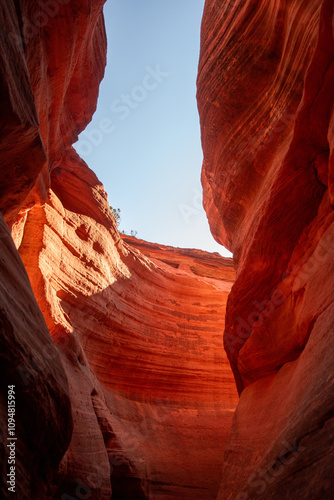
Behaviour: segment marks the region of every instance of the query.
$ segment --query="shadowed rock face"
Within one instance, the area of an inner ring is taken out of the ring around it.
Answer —
[[[223,499],[272,498],[332,498],[334,491],[332,449],[333,443],[333,300],[334,296],[333,279],[334,218],[333,209],[333,133],[334,67],[333,0],[291,1],[221,1],[207,0],[204,13],[198,83],[198,97],[204,153],[203,175],[204,201],[213,235],[234,252],[237,278],[228,300],[224,344],[241,394],[224,458],[223,480],[219,497]]]
[[[106,40],[102,13],[103,1],[50,0],[44,2],[20,0],[0,2],[1,29],[0,35],[1,81],[0,209],[3,215],[1,222],[0,294],[1,364],[1,444],[2,471],[1,496],[6,499],[6,452],[7,384],[15,384],[17,389],[17,460],[16,481],[18,498],[163,499],[215,499],[219,488],[224,449],[238,397],[233,377],[223,346],[226,301],[235,277],[232,261],[206,252],[163,247],[120,235],[102,185],[71,146],[90,120],[96,106],[99,83],[103,76],[106,56]]]
[[[0,494],[1,498],[15,497],[25,499],[45,497],[47,487],[57,469],[62,456],[69,445],[72,429],[72,422],[67,379],[61,364],[59,354],[51,339],[44,319],[34,297],[28,277],[4,220],[1,215],[0,228],[0,385],[1,390],[0,409],[1,420],[0,443],[2,468],[1,469]],[[16,482],[15,492],[9,491],[7,463],[9,456],[9,445],[14,445],[12,450],[16,458],[15,470]],[[8,386],[14,386],[15,405],[13,406],[12,391],[9,405],[11,409],[9,412],[7,402]],[[14,416],[15,424],[14,432],[11,420],[10,431],[15,434],[8,433],[7,416]],[[48,363],[46,355],[52,356],[53,364]],[[17,439],[8,440],[9,436]]]

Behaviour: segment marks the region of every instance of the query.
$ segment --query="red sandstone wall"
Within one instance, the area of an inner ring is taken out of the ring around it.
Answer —
[[[45,207],[32,207],[25,221],[15,225],[15,232],[20,235],[19,251],[51,334],[65,357],[64,364],[69,381],[74,423],[72,441],[61,468],[57,495],[76,489],[72,479],[78,477],[90,485],[92,470],[94,475],[92,486],[94,498],[110,498],[110,478],[122,498],[138,498],[145,493],[147,498],[193,498],[193,488],[203,498],[215,498],[220,483],[223,452],[237,399],[234,381],[223,347],[224,314],[228,294],[235,278],[231,260],[200,251],[180,250],[147,243],[130,237],[120,238],[102,186],[94,175],[72,149],[68,154],[63,166],[54,170],[51,177],[51,189]],[[127,489],[130,479],[134,482],[129,493]],[[113,473],[108,469],[111,462]]]
[[[198,80],[198,101],[201,120],[204,159],[202,179],[205,195],[204,202],[214,237],[234,252],[237,277],[228,301],[224,343],[241,395],[224,460],[223,480],[219,499],[271,498],[332,498],[334,485],[330,470],[333,465],[331,450],[333,443],[333,314],[333,243],[334,239],[333,208],[333,127],[334,71],[333,0],[291,1],[229,1],[207,0],[203,19],[201,52]]]
[[[7,488],[7,424],[7,384],[15,384],[17,409],[16,416],[17,443],[16,464],[16,498],[43,498],[62,457],[68,447],[73,427],[68,382],[58,351],[52,342],[43,317],[34,297],[25,269],[6,228],[5,220],[10,228],[15,220],[27,218],[27,211],[35,204],[43,204],[47,194],[50,173],[61,160],[68,147],[90,119],[95,108],[99,82],[103,74],[105,55],[105,36],[101,11],[103,2],[55,1],[53,10],[43,13],[39,1],[2,1],[0,5],[0,52],[1,144],[0,149],[1,167],[0,171],[1,251],[1,386],[2,445],[1,498],[13,495]],[[31,234],[32,251],[38,231],[37,227]],[[87,104],[78,105],[78,94]]]
[[[1,498],[44,498],[47,488],[70,441],[72,429],[71,405],[69,400],[68,383],[65,373],[62,367],[59,354],[52,341],[46,325],[35,298],[25,269],[15,247],[4,219],[0,215],[0,365],[1,397],[0,404],[1,426],[0,436],[1,448],[1,471],[0,494]],[[9,491],[7,463],[9,455],[9,445],[13,444],[12,450],[16,459],[15,468],[16,486],[15,493]],[[10,400],[10,412],[7,403],[8,385],[14,385],[15,406]],[[11,425],[10,429],[15,435],[8,433],[8,416],[14,417],[15,426]],[[53,358],[52,364],[48,363],[47,354]]]

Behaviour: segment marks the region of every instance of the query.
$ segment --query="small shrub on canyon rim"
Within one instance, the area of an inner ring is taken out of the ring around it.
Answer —
[[[110,210],[114,216],[117,224],[118,229],[121,221],[120,210],[118,207],[117,209],[112,207],[113,206],[109,206]],[[130,231],[130,236],[135,237],[136,237],[137,233],[137,231],[133,230]],[[123,230],[119,232],[122,234],[128,234]]]
[[[118,227],[119,227],[120,222],[121,222],[120,210],[118,207],[117,209],[110,206],[111,207],[109,207],[111,211],[114,216]]]

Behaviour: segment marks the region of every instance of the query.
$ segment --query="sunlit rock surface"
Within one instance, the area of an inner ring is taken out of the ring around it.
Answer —
[[[72,149],[63,165],[53,171],[48,200],[44,207],[33,207],[18,232],[22,234],[19,250],[51,333],[57,344],[61,343],[66,360],[65,365],[70,384],[74,423],[74,433],[71,445],[64,461],[64,483],[61,492],[68,488],[68,478],[87,477],[91,470],[103,476],[107,485],[108,457],[113,466],[112,481],[120,491],[120,498],[126,498],[129,479],[150,498],[192,498],[195,490],[201,498],[215,498],[221,477],[222,456],[237,399],[235,384],[223,346],[224,313],[228,294],[234,279],[234,270],[230,259],[200,251],[183,250],[151,244],[129,237],[120,238],[102,186],[94,175]],[[91,438],[85,429],[93,430],[95,426],[101,439]],[[35,246],[31,245],[33,230]]]
[[[333,0],[293,1],[289,2],[221,1],[207,0],[204,13],[198,83],[198,97],[204,153],[203,175],[204,201],[213,235],[234,253],[237,277],[228,301],[224,343],[241,395],[224,460],[223,479],[219,499],[271,498],[332,498],[334,494],[333,467],[333,338],[333,269],[334,227],[333,223],[334,73]]]
[[[1,381],[1,444],[2,472],[1,497],[10,497],[6,484],[6,441],[7,383],[17,386],[17,497],[31,499],[89,498],[94,499],[215,499],[219,488],[224,449],[238,397],[232,373],[223,346],[226,301],[235,277],[232,261],[206,252],[170,248],[120,235],[101,184],[71,146],[89,122],[96,107],[99,84],[103,76],[106,57],[106,40],[102,13],[103,1],[50,0],[43,2],[20,0],[0,3],[1,113],[0,180],[1,240]]]

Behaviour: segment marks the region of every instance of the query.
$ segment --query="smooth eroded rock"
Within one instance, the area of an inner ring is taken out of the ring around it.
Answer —
[[[329,397],[333,370],[328,358],[333,351],[330,338],[333,298],[333,256],[334,220],[332,198],[334,67],[333,4],[332,0],[279,2],[234,1],[224,2],[207,0],[205,8],[202,29],[202,42],[198,81],[198,97],[204,153],[203,175],[204,202],[214,236],[234,252],[237,278],[228,300],[224,344],[241,394],[224,460],[223,479],[219,498],[331,498],[334,486],[329,469],[332,435],[331,422],[333,407]]]
[[[76,490],[72,479],[78,477],[91,488],[95,498],[108,498],[108,459],[111,466],[111,483],[118,498],[133,498],[134,493],[150,498],[192,498],[194,487],[203,498],[215,498],[220,480],[223,451],[237,398],[234,381],[223,347],[224,315],[227,297],[235,276],[231,260],[201,251],[184,250],[148,243],[129,237],[121,238],[101,184],[74,151],[69,151],[66,161],[52,173],[52,187],[45,207],[34,207],[17,230],[21,235],[19,249],[50,331],[56,343],[61,343],[70,385],[72,403],[74,410],[74,430],[71,444],[60,471],[63,483],[57,493]],[[91,470],[100,477],[100,484],[92,482],[89,474]],[[85,428],[90,428],[91,438],[87,434]],[[36,237],[32,246],[32,232]]]

